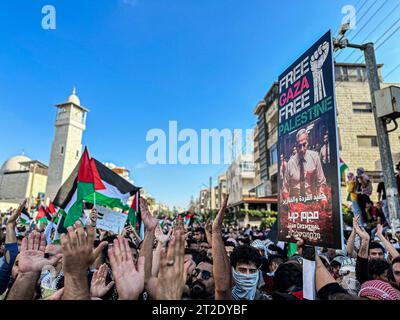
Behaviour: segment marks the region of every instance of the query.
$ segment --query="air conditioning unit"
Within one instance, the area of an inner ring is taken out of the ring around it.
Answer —
[[[381,118],[386,118],[395,119],[400,117],[400,87],[394,86],[391,86],[375,92],[376,106],[377,112],[377,116]]]

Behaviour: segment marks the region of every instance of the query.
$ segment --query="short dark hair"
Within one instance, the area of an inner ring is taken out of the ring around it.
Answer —
[[[395,279],[394,277],[393,270],[394,264],[399,263],[400,263],[400,256],[398,256],[394,259],[393,259],[388,273],[388,277],[389,281],[393,282],[394,283],[395,283]]]
[[[224,247],[229,247],[229,246],[233,247],[237,246],[231,241],[225,241],[224,245],[226,246]]]
[[[230,260],[232,268],[236,268],[237,264],[240,263],[246,263],[253,262],[258,269],[260,267],[262,262],[262,258],[257,249],[248,245],[242,245],[235,247],[230,256]]]
[[[273,287],[273,291],[277,291],[283,293],[287,293],[291,292],[294,288],[301,288],[303,285],[302,271],[302,267],[298,264],[294,263],[286,263],[279,264],[279,266],[274,275]]]
[[[332,260],[330,264],[331,267],[334,268],[341,267],[341,263],[335,260]]]
[[[205,229],[203,227],[200,227],[196,228],[194,231],[193,229],[193,233],[199,232],[203,234],[205,234]]]
[[[385,253],[385,249],[384,248],[381,244],[376,241],[372,241],[371,243],[370,241],[369,248],[369,252],[372,249],[381,249],[383,253]]]
[[[271,266],[272,263],[275,263],[279,265],[283,263],[284,261],[284,259],[279,255],[272,255],[274,256],[270,256],[268,260],[268,267]]]
[[[398,256],[392,260],[392,265],[397,264],[395,263],[400,263],[400,256]]]
[[[213,263],[211,259],[206,256],[199,256],[199,258],[195,260],[196,265],[197,265],[203,262],[203,263],[207,263],[212,265]]]
[[[384,274],[386,272],[385,271],[389,270],[391,265],[386,261],[384,260],[370,260],[368,264],[368,271],[371,278],[378,277]]]

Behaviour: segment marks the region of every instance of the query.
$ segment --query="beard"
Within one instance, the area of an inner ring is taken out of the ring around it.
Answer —
[[[207,292],[206,287],[201,281],[197,280],[191,285],[190,290],[190,295],[192,299],[203,299],[207,298]]]

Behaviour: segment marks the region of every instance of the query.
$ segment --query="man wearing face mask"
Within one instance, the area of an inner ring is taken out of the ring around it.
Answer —
[[[234,286],[232,289],[232,298],[235,300],[269,300],[270,298],[257,289],[260,275],[259,271],[262,261],[261,256],[256,248],[247,245],[243,245],[235,248],[230,257],[230,260],[232,268],[232,273],[234,282]]]

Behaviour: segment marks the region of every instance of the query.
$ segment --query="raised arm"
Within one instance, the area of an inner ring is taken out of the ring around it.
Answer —
[[[61,253],[48,259],[44,257],[46,246],[45,238],[44,234],[35,233],[31,233],[29,237],[25,237],[22,241],[21,248],[21,252],[19,258],[19,272],[17,278],[9,292],[7,300],[33,300],[35,293],[35,286],[40,276],[42,268],[47,265],[55,265],[61,257]]]
[[[352,258],[355,258],[356,256],[356,252],[355,254],[354,247],[355,237],[357,233],[356,232],[355,226],[358,225],[359,225],[359,216],[357,216],[353,218],[353,224],[352,231],[347,242],[346,249],[347,255]]]
[[[103,249],[107,246],[107,242],[103,242],[96,248],[94,248],[94,240],[96,235],[95,228],[88,223],[86,225],[86,233],[83,228],[81,222],[78,220],[73,227],[67,227],[68,234],[61,234],[61,242],[63,257],[63,267],[65,288],[62,300],[90,300],[90,294],[87,276],[88,269],[99,255]]]
[[[151,277],[152,273],[153,249],[154,237],[155,237],[154,233],[156,228],[158,224],[158,220],[152,216],[148,208],[147,203],[142,197],[140,200],[140,208],[142,216],[142,220],[144,224],[145,228],[145,235],[140,252],[140,257],[144,257],[146,262],[145,265],[145,278],[144,283],[146,285]]]
[[[231,290],[231,268],[228,255],[227,254],[222,237],[222,225],[225,212],[229,196],[227,195],[224,200],[223,204],[216,217],[213,223],[212,228],[212,245],[213,267],[213,272],[215,284],[215,300],[228,300],[232,299]]]
[[[159,272],[160,258],[161,251],[163,247],[165,247],[171,236],[173,228],[170,229],[167,235],[164,234],[159,224],[156,228],[155,232],[155,236],[158,242],[156,248],[153,252],[153,256],[152,275],[153,277],[157,277]]]
[[[318,255],[319,254],[315,254],[316,269],[315,270],[316,290],[317,292],[324,287],[329,284],[333,283],[337,283],[336,281],[330,273],[326,268],[325,266]]]
[[[23,209],[26,205],[27,201],[26,198],[12,214],[8,219],[7,221],[6,228],[6,238],[5,243],[8,244],[15,243],[17,242],[15,229],[17,220],[20,216]]]
[[[356,266],[356,277],[360,284],[365,283],[363,282],[368,281],[369,277],[368,270],[369,242],[370,238],[369,234],[358,225],[355,226],[356,233],[360,236],[361,240],[361,242],[359,250],[357,255]]]
[[[378,224],[376,234],[380,240],[383,244],[386,249],[389,253],[392,259],[396,258],[396,257],[400,256],[400,254],[396,249],[385,237],[382,232],[382,228],[383,229],[381,224]]]

